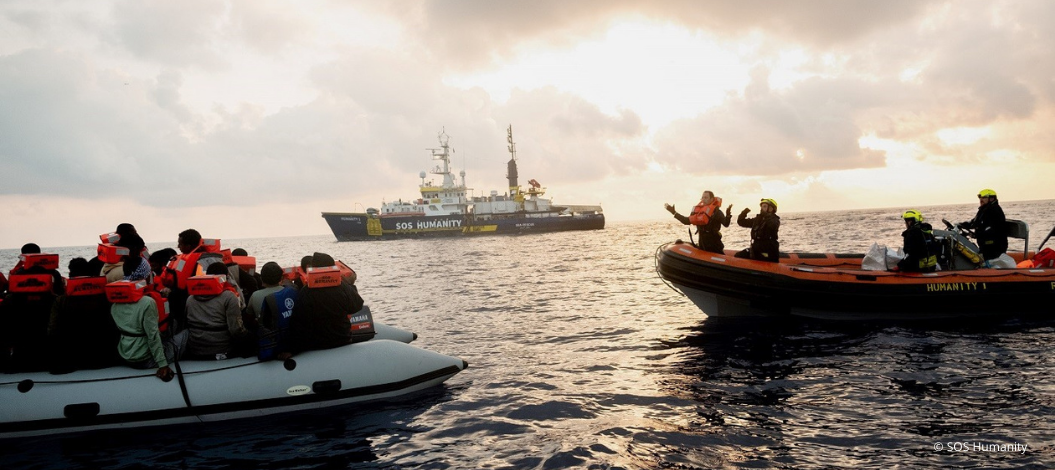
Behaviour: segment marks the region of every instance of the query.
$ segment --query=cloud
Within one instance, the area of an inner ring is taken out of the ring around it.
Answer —
[[[114,4],[111,11],[113,31],[109,34],[101,33],[113,46],[140,59],[156,63],[162,63],[169,67],[196,66],[208,69],[220,69],[228,65],[217,43],[224,37],[223,29],[227,20],[226,8],[223,3],[206,0],[189,0],[176,3],[159,0],[146,1],[126,0]]]
[[[478,66],[514,55],[525,42],[553,47],[566,47],[580,40],[599,36],[614,20],[633,17],[672,23],[725,36],[741,37],[757,31],[806,46],[822,48],[851,41],[894,25],[907,23],[925,12],[934,2],[903,0],[881,2],[822,0],[783,2],[756,0],[729,2],[701,2],[693,0],[678,0],[643,2],[628,0],[588,0],[572,2],[549,0],[526,2],[498,2],[479,0],[452,2],[434,0],[418,2],[411,15],[406,15],[405,3],[392,4],[390,8],[414,19],[418,24],[409,29],[438,56],[466,66]]]
[[[732,98],[723,105],[694,118],[677,122],[658,134],[656,140],[656,161],[687,172],[714,174],[755,174],[776,175],[799,171],[882,166],[884,154],[860,147],[858,140],[863,133],[856,123],[858,112],[871,104],[868,91],[876,86],[855,80],[834,80],[810,79],[787,91],[773,91],[766,85],[767,71],[761,69],[754,71],[752,81],[743,98]]]

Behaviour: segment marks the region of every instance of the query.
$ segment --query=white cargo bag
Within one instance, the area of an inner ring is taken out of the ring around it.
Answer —
[[[897,266],[897,263],[905,257],[900,248],[896,250],[892,250],[883,245],[873,243],[868,251],[862,261],[862,270],[887,271]]]
[[[1017,267],[1017,265],[1013,258],[1004,253],[998,257],[987,261],[989,267],[997,269],[1013,269]]]

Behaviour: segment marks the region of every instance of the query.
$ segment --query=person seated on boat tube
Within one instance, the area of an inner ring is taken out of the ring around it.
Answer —
[[[159,329],[157,303],[151,296],[144,295],[139,301],[127,303],[113,303],[110,310],[111,315],[121,335],[117,348],[119,354],[127,366],[138,369],[156,369],[155,376],[164,381],[170,380],[175,375],[169,365],[183,356],[188,340],[188,331],[181,331],[164,339]]]
[[[129,248],[129,254],[121,257],[121,261],[114,263],[105,263],[98,274],[106,277],[108,283],[122,280],[131,281],[145,280],[149,282],[152,278],[149,261],[141,255],[145,248],[145,244],[138,234],[131,232],[124,235],[114,245]]]
[[[199,261],[202,254],[206,252],[206,248],[202,244],[201,234],[196,229],[188,229],[178,233],[177,244],[178,254],[171,258],[168,263],[163,269],[162,284],[170,290],[166,296],[168,300],[173,321],[181,329],[186,323],[185,313],[188,295],[186,287],[186,282],[189,277],[204,274],[204,268]]]
[[[27,267],[21,256],[16,267],[10,271],[9,289],[0,303],[0,369],[20,371],[42,371],[48,367],[49,351],[47,343],[47,330],[53,304],[57,296],[65,294],[64,283],[61,274],[55,269],[51,269],[38,265]],[[36,285],[38,289],[26,290],[16,287],[22,274],[37,278],[33,283],[44,283],[39,278],[50,279],[50,288],[42,284]],[[26,243],[19,253],[25,255],[41,254],[40,246],[34,243]]]
[[[1006,217],[998,202],[996,192],[991,189],[983,189],[978,193],[979,203],[979,208],[974,218],[969,221],[960,223],[957,227],[973,231],[983,258],[988,261],[999,257],[1007,251],[1008,241],[1006,227]]]
[[[720,254],[724,253],[724,247],[720,230],[722,226],[729,227],[731,217],[725,217],[732,208],[731,204],[724,214],[721,209],[722,199],[714,196],[713,191],[707,190],[702,193],[700,202],[694,207],[688,217],[678,213],[673,205],[665,204],[665,209],[684,225],[695,225],[697,230],[699,246],[703,250]]]
[[[47,329],[53,304],[56,298],[54,290],[41,287],[45,291],[37,292],[22,292],[15,289],[16,279],[22,275],[42,275],[47,278],[50,270],[40,266],[34,266],[30,268],[21,268],[12,273],[10,291],[5,294],[0,305],[0,370],[29,372],[46,370],[48,366],[49,352],[47,341]]]
[[[935,250],[935,243],[931,225],[925,222],[922,214],[916,210],[909,210],[902,213],[906,229],[902,233],[905,258],[898,262],[896,269],[905,272],[934,272],[937,268],[937,256]]]
[[[55,296],[64,295],[64,283],[61,275],[58,270],[53,269],[49,269],[44,272],[51,274],[52,280],[52,289]],[[42,252],[38,244],[34,243],[25,243],[20,250],[20,254],[41,254]],[[27,269],[23,267],[23,262],[20,258],[15,267],[10,272],[10,274],[18,274],[25,273]],[[34,269],[34,272],[39,271]]]
[[[278,359],[283,360],[291,356],[293,348],[289,325],[298,297],[298,291],[291,286],[283,285],[283,269],[277,262],[267,262],[261,269],[260,276],[263,287],[255,291],[247,304],[247,313],[256,318],[258,356],[260,360]]]
[[[132,235],[142,241],[142,239],[137,230],[131,223],[121,223],[116,226],[115,233],[116,233],[123,238],[127,236]],[[149,259],[150,254],[151,254],[144,243],[138,254],[145,259]]]
[[[349,317],[363,308],[364,302],[356,287],[348,282],[342,282],[336,286],[326,287],[305,287],[300,289],[290,322],[290,329],[293,339],[294,350],[299,351],[334,348],[352,342],[351,323]],[[326,267],[335,266],[335,261],[330,255],[323,253],[315,253],[312,257],[311,267]]]
[[[235,263],[229,267],[237,281],[236,283],[241,290],[244,302],[248,306],[248,301],[252,295],[261,285],[259,274],[255,272],[255,267],[252,272]],[[243,248],[235,248],[231,253],[232,257],[247,257],[249,253]]]
[[[231,288],[225,288],[217,295],[194,295],[187,298],[186,309],[187,331],[189,331],[187,350],[188,357],[199,359],[209,359],[222,360],[230,357],[246,355],[251,351],[255,351],[255,347],[250,347],[248,330],[244,324],[240,305],[236,294]],[[227,267],[222,263],[212,263],[206,270],[206,275],[227,275]]]
[[[54,374],[76,370],[104,368],[119,364],[121,359],[117,350],[120,335],[111,313],[111,305],[103,291],[91,292],[78,291],[74,287],[75,281],[94,279],[102,283],[98,270],[94,271],[86,259],[78,257],[71,260],[68,265],[70,287],[65,295],[59,296],[53,304],[48,329],[49,350],[52,354],[50,369]]]
[[[740,227],[751,227],[751,243],[749,248],[736,253],[734,257],[771,262],[779,262],[779,248],[778,233],[781,219],[776,215],[777,205],[775,200],[768,198],[762,198],[760,204],[760,214],[752,218],[746,218],[751,209],[746,208],[740,213],[737,222]]]

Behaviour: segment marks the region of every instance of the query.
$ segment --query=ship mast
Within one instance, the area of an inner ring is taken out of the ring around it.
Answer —
[[[510,151],[511,158],[507,164],[507,178],[509,182],[509,188],[510,194],[518,203],[522,205],[524,199],[522,194],[520,192],[520,188],[518,182],[518,174],[516,158],[516,148],[513,138],[511,125],[508,126],[507,133],[508,150]]]
[[[456,186],[454,175],[449,171],[450,160],[449,137],[443,129],[439,134],[438,139],[442,148],[437,149],[433,148],[429,149],[432,154],[432,159],[442,161],[442,169],[438,164],[430,173],[444,176],[443,179],[442,187],[447,188],[451,188]],[[426,187],[423,181],[422,188]]]

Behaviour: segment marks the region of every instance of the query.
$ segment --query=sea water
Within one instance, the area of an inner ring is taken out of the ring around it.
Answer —
[[[329,236],[224,241],[225,247],[243,247],[261,264],[272,259],[287,267],[315,250],[328,253],[357,269],[359,289],[379,321],[419,333],[415,346],[466,359],[471,367],[440,386],[399,400],[356,404],[312,413],[229,422],[0,441],[0,468],[140,468],[237,469],[424,468],[428,469],[515,468],[1047,468],[1055,465],[1055,357],[1055,321],[1036,317],[917,323],[842,323],[811,320],[710,319],[656,275],[654,255],[659,244],[688,236],[686,228],[671,219],[660,222],[610,223],[605,230],[534,235],[339,243]],[[782,251],[865,252],[872,243],[900,246],[901,209],[783,214],[780,234]],[[1004,203],[1008,217],[1026,220],[1032,228],[1031,249],[1055,226],[1052,201]],[[940,229],[942,216],[956,223],[973,217],[975,205],[918,208]],[[748,229],[724,228],[727,249],[746,247]],[[49,248],[63,257],[93,256],[94,246]],[[0,251],[0,268],[11,269],[18,252]],[[1052,306],[1021,305],[1021,311],[1052,311]],[[151,250],[175,245],[171,242],[147,242]]]

